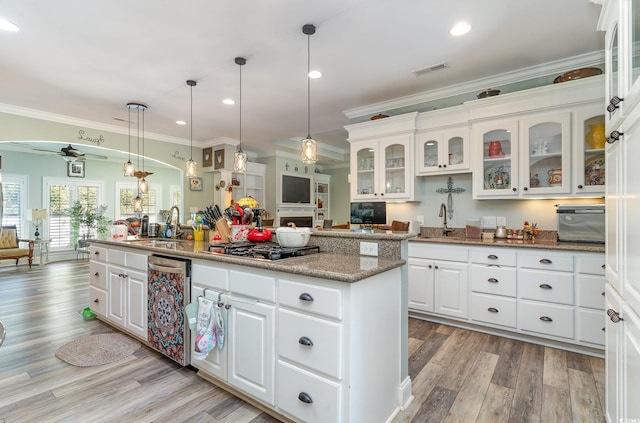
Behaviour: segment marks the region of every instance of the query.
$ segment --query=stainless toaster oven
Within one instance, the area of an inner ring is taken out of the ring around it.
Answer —
[[[558,241],[571,242],[605,243],[605,204],[557,204],[558,227],[557,235]]]

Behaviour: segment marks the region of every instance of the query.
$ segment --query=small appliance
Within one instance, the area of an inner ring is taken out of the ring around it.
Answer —
[[[594,243],[605,244],[605,204],[557,204],[558,227],[557,237],[558,241]]]

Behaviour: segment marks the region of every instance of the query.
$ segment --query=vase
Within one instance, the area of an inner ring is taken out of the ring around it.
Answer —
[[[553,168],[548,171],[548,182],[550,186],[554,186],[561,185],[562,183],[562,169],[560,168]]]
[[[605,133],[605,124],[606,123],[602,122],[597,124],[589,124],[590,131],[585,134],[585,142],[589,145],[591,149],[600,149],[605,147],[606,138]]]
[[[504,154],[502,150],[501,142],[499,141],[490,141],[489,150],[489,157],[504,157]]]

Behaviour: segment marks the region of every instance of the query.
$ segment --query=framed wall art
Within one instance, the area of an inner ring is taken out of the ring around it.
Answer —
[[[202,178],[198,177],[194,178],[190,178],[189,184],[191,192],[192,191],[202,191],[203,187]]]
[[[71,162],[67,162],[67,176],[71,177],[75,177],[84,178],[85,176],[85,162],[83,161],[73,161]]]
[[[214,169],[223,169],[224,167],[224,149],[219,149],[221,150],[216,150],[214,154]]]
[[[212,166],[213,160],[212,154],[213,154],[212,150],[212,146],[207,148],[203,149],[203,153],[202,166],[204,167],[208,167]]]

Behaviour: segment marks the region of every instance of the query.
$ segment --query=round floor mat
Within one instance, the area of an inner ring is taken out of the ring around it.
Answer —
[[[82,367],[98,366],[120,360],[131,355],[140,347],[140,343],[127,336],[116,333],[110,334],[102,334],[92,335],[77,339],[66,344],[58,348],[55,353],[56,357],[72,365]]]

